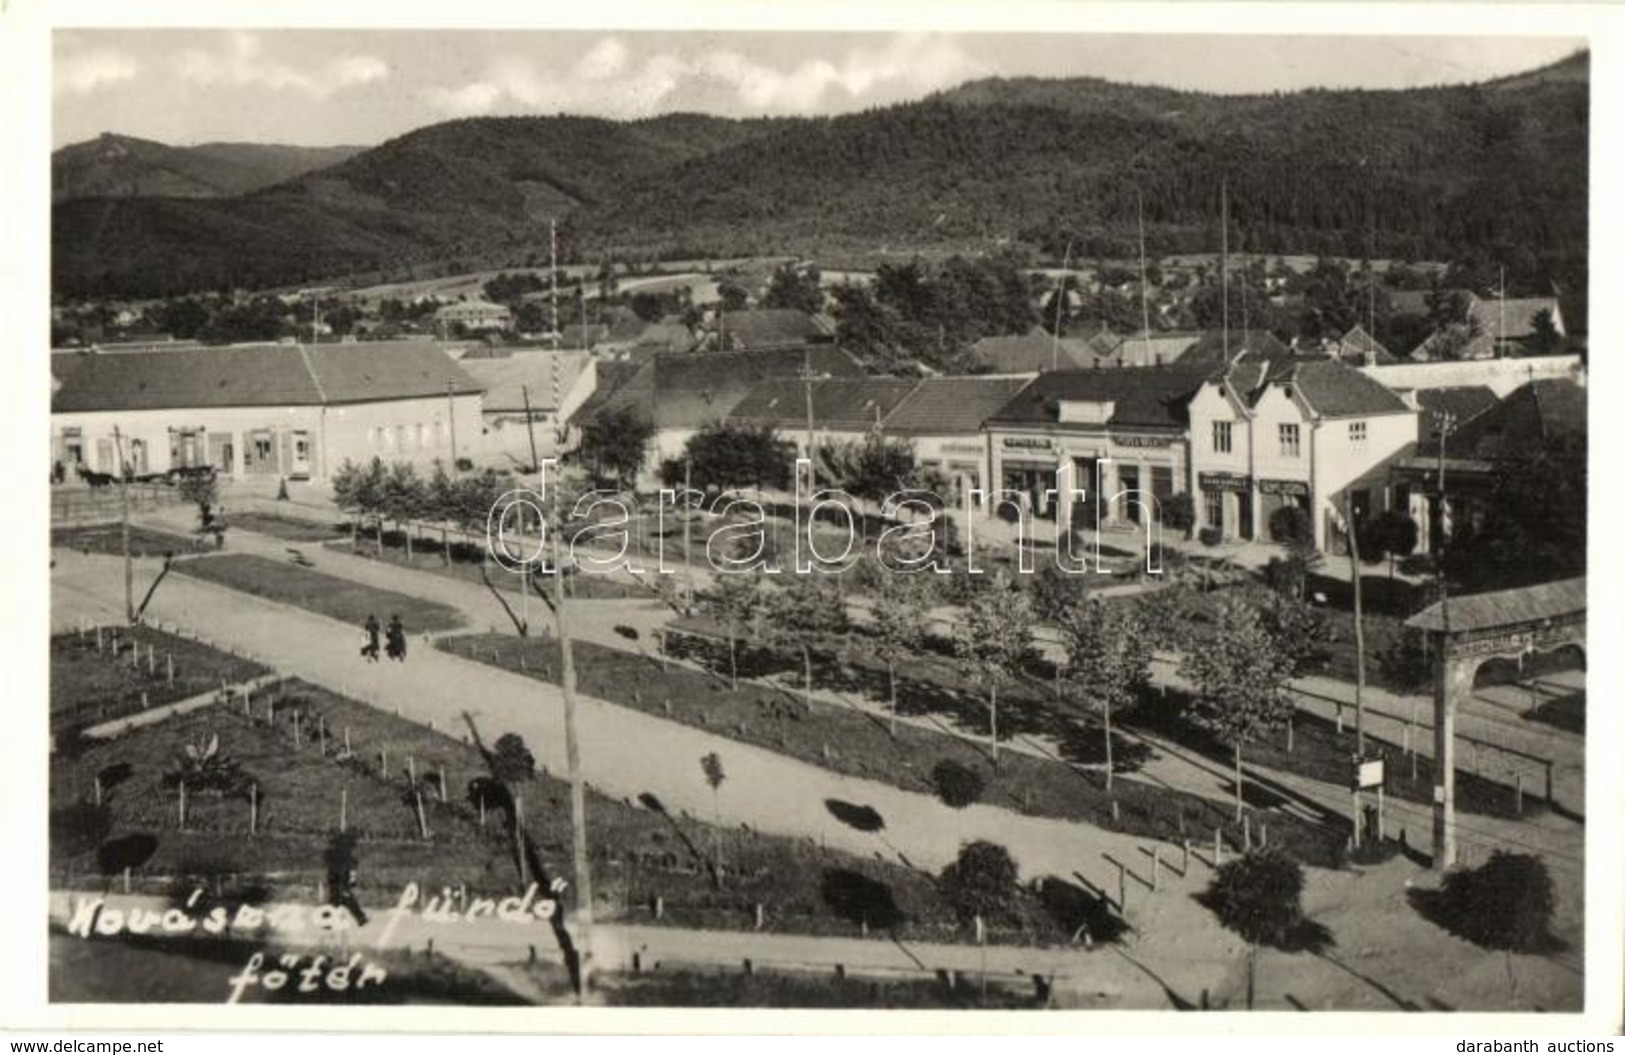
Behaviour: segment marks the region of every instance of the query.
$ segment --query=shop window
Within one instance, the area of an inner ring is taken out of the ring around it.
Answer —
[[[1212,437],[1213,449],[1215,453],[1232,453],[1232,422],[1212,422]]]
[[[1224,499],[1223,492],[1217,491],[1203,491],[1204,522],[1207,526],[1223,530],[1224,525]]]
[[[1296,424],[1280,424],[1279,429],[1280,452],[1282,456],[1295,458],[1300,456],[1300,426]]]

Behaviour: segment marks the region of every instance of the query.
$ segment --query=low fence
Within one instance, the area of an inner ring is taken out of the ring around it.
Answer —
[[[52,487],[50,494],[51,526],[83,525],[118,521],[123,515],[123,498],[119,484],[95,488],[65,485]],[[155,483],[128,484],[130,511],[132,516],[184,505],[186,501],[175,487]]]

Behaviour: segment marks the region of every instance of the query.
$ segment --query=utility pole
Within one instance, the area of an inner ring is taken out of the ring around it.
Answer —
[[[1362,762],[1365,757],[1364,719],[1363,697],[1365,682],[1365,660],[1361,574],[1357,536],[1358,526],[1352,498],[1345,496],[1351,575],[1353,589],[1356,656],[1355,716],[1357,753]]]
[[[1221,290],[1222,312],[1222,354],[1227,367],[1230,363],[1228,321],[1228,211],[1227,180],[1221,180]]]
[[[128,488],[128,475],[125,471],[125,463],[123,441],[120,429],[115,424],[113,432],[116,446],[117,470],[120,483],[121,501],[121,541],[124,571],[124,587],[127,622],[133,625],[136,620],[133,598],[133,569],[130,545],[130,510]]]
[[[526,416],[526,422],[530,451],[532,455],[531,470],[535,471],[540,468],[535,440],[533,422],[533,416],[528,394],[528,386],[522,384],[521,388]]]
[[[692,458],[685,455],[684,484],[683,537],[684,550],[685,610],[693,610],[693,569],[691,553],[691,511],[687,507],[692,488]]]
[[[1054,328],[1051,371],[1058,370],[1059,349],[1063,316],[1066,303],[1067,292],[1066,288],[1070,263],[1071,242],[1069,241],[1065,248],[1062,271],[1057,287],[1056,298],[1056,315]]]
[[[550,344],[553,350],[558,350],[560,343],[557,278],[556,220],[550,219],[550,270],[549,274],[550,290]]]
[[[455,380],[447,380],[447,390],[451,452],[454,475],[458,470],[458,459],[455,414]]]
[[[1142,322],[1146,352],[1144,365],[1152,365],[1150,334],[1147,269],[1143,212],[1143,193],[1137,190],[1137,222],[1139,245],[1141,290],[1142,296]]]
[[[554,523],[550,527],[553,543],[555,594],[553,608],[561,658],[561,687],[565,712],[565,725],[572,833],[572,851],[576,890],[577,1003],[584,1003],[590,979],[593,903],[585,817],[585,790],[582,776],[576,709],[576,677],[562,570],[562,524],[559,495],[561,480],[555,480],[553,498]]]
[[[1452,745],[1454,727],[1449,688],[1445,683],[1448,666],[1445,648],[1450,633],[1447,582],[1444,569],[1444,554],[1450,526],[1445,487],[1446,443],[1458,424],[1453,413],[1441,414],[1438,432],[1440,444],[1438,457],[1439,543],[1435,557],[1436,579],[1442,628],[1435,660],[1435,785],[1433,824],[1436,869],[1448,868],[1455,863],[1456,844],[1454,832],[1454,780],[1451,772],[1454,756]]]

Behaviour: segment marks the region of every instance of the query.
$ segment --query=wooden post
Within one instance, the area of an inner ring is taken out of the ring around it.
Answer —
[[[293,740],[294,746],[297,750],[301,745],[301,734],[300,713],[296,710],[293,716]]]
[[[1214,867],[1217,868],[1222,862],[1222,832],[1220,828],[1216,826],[1214,830]]]
[[[172,653],[166,653],[167,683],[173,685],[175,678],[175,667]]]
[[[96,649],[99,655],[103,651],[104,647],[103,634],[103,629],[99,624],[96,628]]]
[[[755,903],[755,930],[760,931],[764,925],[764,908],[761,902]]]
[[[143,711],[147,710],[149,707],[149,699],[147,691],[143,690],[141,693],[141,707]]]
[[[1126,893],[1126,868],[1122,862],[1113,862],[1117,864],[1118,880],[1118,900],[1120,913],[1126,920],[1127,916]]]
[[[102,785],[99,772],[93,775],[94,797],[94,804],[98,807],[102,805]]]
[[[1158,892],[1160,885],[1160,844],[1153,844],[1152,892]]]
[[[1381,843],[1385,838],[1384,793],[1383,785],[1378,785],[1376,790],[1377,806],[1377,841]]]
[[[123,870],[123,878],[124,894],[129,895],[131,888],[131,869],[128,865]]]
[[[1250,815],[1244,815],[1243,819],[1244,835],[1243,847],[1245,852],[1250,852],[1252,849],[1252,845],[1250,819]]]
[[[439,789],[441,801],[445,802],[449,801],[447,794],[445,772],[442,765],[437,772]]]
[[[250,832],[251,836],[257,833],[257,782],[251,784],[250,803]]]
[[[1334,700],[1336,720],[1336,731],[1340,734],[1344,733],[1343,716],[1343,705],[1341,700]]]
[[[148,654],[148,670],[149,676],[154,676],[156,673],[155,647],[149,643]]]
[[[346,725],[343,730],[344,740],[344,751],[346,756],[352,755],[350,737],[350,728]]]
[[[339,825],[339,829],[341,833],[347,831],[347,809],[348,791],[347,787],[341,787],[341,803]]]
[[[654,916],[657,921],[663,919],[664,905],[663,896],[656,894],[654,901]]]
[[[413,754],[409,752],[407,758],[407,769],[410,783],[416,784],[415,765],[415,760]]]
[[[387,747],[380,750],[380,773],[381,777],[387,780],[389,773]]]
[[[180,830],[185,830],[186,824],[186,785],[183,779],[179,784],[179,800],[178,804],[179,826]]]
[[[322,759],[326,759],[325,730],[325,722],[323,717],[319,716],[318,724],[319,742],[319,748]]]
[[[1523,778],[1520,770],[1515,775],[1515,800],[1516,812],[1520,817],[1523,813]]]
[[[426,841],[429,837],[429,833],[426,822],[426,817],[422,800],[421,789],[414,784],[414,795],[416,810],[418,817],[421,837]]]
[[[1188,875],[1189,871],[1190,849],[1190,841],[1188,837],[1182,840],[1182,875]]]
[[[1118,800],[1114,797],[1111,800],[1111,807],[1112,817],[1114,825],[1120,824],[1120,809]]]
[[[1290,754],[1294,752],[1294,724],[1290,716],[1288,717],[1286,725],[1287,739],[1287,752]]]

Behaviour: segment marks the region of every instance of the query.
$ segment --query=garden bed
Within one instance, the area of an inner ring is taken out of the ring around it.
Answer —
[[[1107,793],[1103,776],[1066,762],[1008,749],[1001,751],[998,769],[992,767],[987,744],[901,722],[893,738],[884,716],[815,699],[809,709],[796,689],[742,678],[737,690],[728,685],[726,645],[700,638],[685,648],[673,633],[672,652],[696,654],[717,669],[719,647],[721,676],[586,642],[575,644],[577,683],[582,693],[769,749],[841,773],[877,780],[911,791],[936,794],[932,770],[946,759],[975,771],[984,779],[986,803],[1031,814],[1086,822],[1094,826],[1177,843],[1181,838],[1210,839],[1216,827],[1238,846],[1245,836],[1230,807],[1132,779],[1118,779]],[[554,640],[496,635],[472,635],[440,640],[441,649],[557,684],[560,654]],[[900,697],[903,714],[948,711],[963,721],[987,721],[980,697],[963,695],[950,686],[953,675],[928,658],[900,666]],[[1307,863],[1331,867],[1339,863],[1346,833],[1284,814],[1269,814],[1271,838]],[[1055,712],[1038,692],[1024,686],[1012,692],[999,717],[1005,738],[1019,731],[1054,731]],[[843,663],[819,656],[814,685],[884,697],[884,674],[858,661]],[[1063,734],[1063,749],[1079,761],[1096,761],[1102,751],[1099,727],[1073,721]],[[741,648],[741,674],[760,676],[778,670],[800,671],[800,664],[759,649]],[[1143,746],[1120,739],[1114,753],[1122,768],[1132,768]]]
[[[398,613],[410,633],[450,630],[464,624],[463,616],[454,608],[394,591],[381,589],[286,563],[244,553],[204,557],[176,563],[175,572],[273,601],[289,604],[360,627],[371,614],[382,621]]]
[[[313,901],[325,874],[325,855],[343,809],[347,829],[360,837],[355,859],[362,903],[392,905],[408,881],[429,892],[448,886],[468,896],[505,897],[521,889],[505,801],[489,799],[483,820],[470,784],[489,775],[486,758],[475,745],[296,681],[250,699],[246,718],[239,704],[201,710],[51,759],[52,886],[120,889],[125,866],[135,891],[184,895],[199,884],[216,896]],[[657,896],[665,925],[752,930],[758,903],[769,931],[854,936],[872,927],[874,936],[950,942],[974,940],[938,892],[933,877],[890,862],[825,849],[810,841],[721,828],[670,812],[648,795],[632,803],[588,792],[587,811],[598,917],[653,922]],[[530,876],[570,878],[568,784],[545,773],[520,784]],[[179,789],[164,780],[186,749],[214,738],[252,783],[253,794],[189,794],[187,829],[179,830]],[[1081,899],[1064,903],[1023,892],[1012,900],[1009,917],[989,927],[990,940],[1011,943],[1064,942],[1078,926]],[[94,806],[95,777],[102,773],[102,807]],[[479,729],[480,740],[493,742],[504,730]],[[424,838],[417,815],[419,794],[429,835]],[[720,881],[712,872],[718,846],[723,866]]]
[[[50,726],[54,733],[124,717],[143,709],[143,695],[146,707],[156,707],[216,690],[223,684],[236,684],[268,673],[262,665],[194,641],[145,626],[90,627],[80,632],[53,635],[50,644]],[[138,661],[132,666],[132,649],[139,653]],[[150,666],[147,657],[150,648],[154,660]],[[173,663],[174,681],[168,676]]]
[[[124,552],[121,527],[118,523],[51,529],[51,547],[74,550],[90,554],[122,556]],[[131,555],[137,559],[160,558],[167,554],[189,553],[195,548],[196,536],[187,536],[160,531],[145,527],[133,526],[129,529]]]
[[[335,522],[320,523],[259,513],[248,512],[244,513],[232,513],[226,520],[230,527],[266,535],[290,542],[322,542],[349,534],[350,528],[349,523]]]

